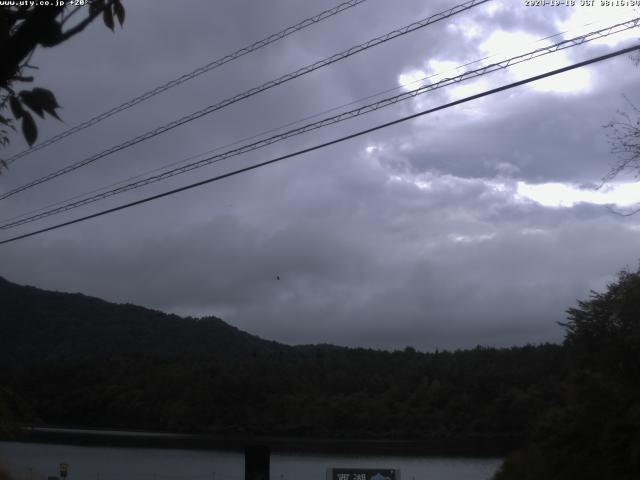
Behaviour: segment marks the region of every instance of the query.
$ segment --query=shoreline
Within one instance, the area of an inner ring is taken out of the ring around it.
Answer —
[[[382,455],[386,454],[414,456],[485,457],[502,457],[523,443],[523,439],[512,436],[494,437],[453,437],[412,440],[348,439],[297,437],[258,436],[254,435],[191,434],[75,428],[47,427],[23,427],[15,440],[19,442],[36,443],[67,444],[81,446],[96,446],[142,448],[172,448],[181,449],[243,451],[247,446],[260,445],[268,446],[273,453],[320,454],[334,453],[370,455]]]

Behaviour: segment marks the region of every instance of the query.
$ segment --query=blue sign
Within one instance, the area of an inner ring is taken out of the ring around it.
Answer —
[[[328,480],[400,480],[400,471],[396,469],[381,469],[359,468],[330,468],[328,474]]]

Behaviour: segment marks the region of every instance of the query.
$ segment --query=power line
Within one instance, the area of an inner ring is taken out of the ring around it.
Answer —
[[[632,52],[640,49],[640,44],[607,54],[547,72],[489,90],[410,115],[367,129],[285,155],[263,162],[239,169],[168,191],[72,220],[0,241],[1,245],[40,234],[135,206],[165,197],[201,186],[294,157],[336,144],[422,116],[449,108],[471,101],[539,80]]]
[[[292,34],[304,29],[367,1],[368,0],[350,0],[302,21],[281,31],[215,60],[190,72],[163,84],[88,120],[64,131],[48,139],[12,156],[5,161],[9,165],[18,159],[55,143],[69,136],[96,124],[118,113],[128,109],[163,92],[188,81],[196,77],[287,37]],[[67,18],[77,11],[77,8]]]
[[[260,132],[185,158],[178,161],[174,161],[152,169],[77,195],[7,218],[0,220],[0,228],[3,228],[5,223],[47,210],[62,204],[114,187],[169,168],[173,166],[182,164],[208,154],[243,143],[283,129],[362,102],[395,91],[400,90],[409,85],[420,84],[426,80],[451,72],[456,72],[468,66],[477,64],[500,55],[505,52],[497,52],[443,71],[434,73],[407,83],[368,95],[360,98],[298,119]],[[537,44],[546,40],[559,37],[571,31],[566,30],[543,37],[528,44]],[[588,22],[584,27],[603,22]]]
[[[466,72],[453,78],[446,78],[434,84],[426,86],[349,111],[263,140],[171,170],[159,175],[154,176],[90,197],[13,222],[1,224],[0,229],[9,229],[59,213],[83,206],[105,198],[157,182],[188,171],[266,146],[281,140],[374,111],[427,92],[486,74],[551,53],[636,27],[640,19],[631,20],[545,47],[471,71]]]
[[[478,77],[555,52],[574,47],[593,40],[598,39],[636,27],[640,24],[640,17],[560,42],[553,45],[543,47],[473,70],[465,72],[454,77],[446,78],[434,83],[345,112],[240,147],[152,176],[58,207],[14,221],[9,221],[0,225],[0,229],[7,230],[60,213],[93,203],[100,200],[170,178],[189,171],[261,148],[289,138],[369,113],[417,96],[467,80]]]
[[[44,176],[0,195],[0,201],[18,193],[75,170],[109,155],[149,139],[237,102],[336,62],[368,49],[450,17],[493,0],[471,0],[454,7],[380,36],[302,68],[222,101],[150,131],[111,148]]]

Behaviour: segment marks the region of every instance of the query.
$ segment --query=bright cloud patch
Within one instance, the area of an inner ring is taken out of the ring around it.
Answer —
[[[616,205],[622,207],[630,206],[640,203],[640,185],[633,183],[615,184],[598,190],[592,189],[582,189],[573,185],[561,183],[529,184],[523,182],[517,182],[517,193],[520,197],[532,200],[544,206],[570,208],[579,203],[588,203],[602,205]]]
[[[577,7],[573,9],[571,15],[566,19],[555,23],[557,28],[562,31],[566,31],[565,38],[573,37],[582,34],[597,30],[638,17],[640,14],[634,7],[617,5],[613,6],[602,6],[598,0],[595,5],[588,7]],[[602,44],[610,46],[615,46],[624,41],[637,39],[638,35],[638,29],[630,29],[603,39],[595,40],[594,44]]]
[[[483,26],[474,20],[466,18],[463,18],[457,22],[449,24],[447,27],[448,30],[461,34],[465,38],[469,40],[473,40],[480,37],[484,30]]]
[[[451,234],[447,237],[455,243],[477,243],[490,240],[494,238],[496,234],[489,234],[467,235],[463,235]]]
[[[432,188],[433,182],[430,180],[424,180],[428,177],[425,175],[419,176],[421,177],[410,175],[394,175],[389,175],[389,180],[393,182],[400,183],[409,184],[414,186],[421,190],[428,190]]]
[[[480,44],[480,48],[488,57],[486,63],[493,63],[551,44],[546,39],[543,43],[531,34],[520,32],[510,32],[498,30],[492,33],[487,40]],[[582,93],[588,91],[591,85],[591,74],[588,69],[582,68],[534,82],[529,84],[529,88],[538,91],[568,94],[569,93]],[[564,51],[554,53],[541,56],[532,60],[517,64],[508,68],[508,72],[517,80],[524,79],[542,73],[563,67],[571,63],[568,56]]]
[[[542,47],[550,42],[543,43],[534,35],[524,32],[510,32],[502,30],[495,30],[479,45],[480,49],[485,55],[490,57],[487,63],[494,63],[503,58],[508,58],[533,49]]]
[[[413,186],[428,195],[432,195],[448,191],[465,191],[470,194],[481,196],[490,195],[499,202],[518,203],[532,201],[546,207],[559,208],[570,208],[582,203],[587,203],[597,205],[612,205],[623,208],[640,205],[640,183],[619,183],[606,185],[599,189],[589,188],[582,188],[573,184],[555,182],[551,183],[533,184],[522,181],[515,181],[503,178],[498,179],[478,178],[465,178],[452,175],[445,175],[428,172],[416,175],[405,172],[401,174],[397,173],[390,174],[388,178],[392,182]]]
[[[460,67],[458,63],[451,61],[447,61],[435,59],[431,59],[428,63],[429,78],[432,83],[440,80],[444,78],[449,78],[460,74],[464,71]]]
[[[433,59],[428,61],[428,79],[430,83],[436,83],[444,79],[455,77],[463,73],[465,69],[455,62]],[[445,92],[450,99],[466,97],[483,91],[489,89],[489,84],[485,79],[481,78],[473,81],[465,81],[461,83],[452,85],[445,88]]]
[[[584,68],[574,70],[531,83],[530,88],[537,91],[570,94],[586,93],[591,88],[591,73],[588,68]],[[516,78],[521,79],[533,76],[545,72],[561,68],[571,63],[565,53],[559,52],[534,59],[528,62],[525,62],[510,68]]]
[[[407,91],[414,90],[420,86],[420,81],[426,77],[426,72],[419,70],[415,70],[410,72],[400,74],[398,78],[398,82],[401,87]]]
[[[422,70],[413,70],[408,72],[402,73],[398,76],[398,84],[407,91],[410,91],[420,87],[425,80],[432,84],[436,83],[444,79],[454,77],[463,73],[465,69],[455,62],[435,59],[428,60],[428,67],[426,72]],[[445,90],[452,96],[459,96],[466,93],[471,89],[473,93],[477,93],[477,86],[486,87],[484,80],[480,85],[478,82],[464,82],[459,85],[449,87]],[[477,85],[471,87],[472,84]]]

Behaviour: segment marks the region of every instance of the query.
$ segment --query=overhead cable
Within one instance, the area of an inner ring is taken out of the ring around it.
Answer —
[[[35,209],[0,220],[0,224],[5,223],[47,210],[59,205],[130,182],[148,175],[168,169],[174,166],[183,164],[200,157],[249,141],[322,116],[392,92],[404,89],[411,85],[418,85],[425,81],[438,76],[442,77],[446,73],[459,71],[464,68],[499,56],[503,53],[497,52],[446,70],[436,72],[391,88],[386,89],[346,103],[341,104],[319,112],[280,125],[233,141],[198,154],[195,154],[177,161],[173,161],[154,168],[91,190],[46,205]],[[566,34],[570,30],[565,30],[536,40],[531,44],[537,44]],[[603,22],[590,22],[582,26],[587,26]]]
[[[25,184],[0,195],[0,201],[23,191],[83,167],[109,155],[137,144],[221,109],[242,100],[289,81],[307,74],[361,52],[450,17],[493,0],[471,0],[454,7],[380,36],[319,61],[256,87],[173,121],[106,150]]]
[[[105,112],[91,118],[48,139],[18,153],[5,160],[9,165],[18,159],[55,143],[67,137],[94,125],[118,113],[128,109],[159,94],[250,53],[283,39],[290,35],[367,1],[368,0],[350,0],[302,21],[281,31],[217,59],[188,73],[154,88]]]
[[[410,115],[326,142],[269,160],[171,190],[135,201],[41,229],[0,241],[0,245],[16,241],[43,233],[126,209],[198,187],[249,171],[253,170],[291,158],[336,144],[404,122],[422,116],[449,108],[539,80],[563,73],[608,59],[640,50],[640,44],[626,48],[610,53],[537,75],[492,89]]]
[[[530,51],[477,69],[471,70],[450,78],[444,78],[436,82],[345,112],[248,144],[151,176],[69,203],[17,220],[0,224],[0,229],[4,230],[13,228],[86,205],[113,196],[173,177],[214,163],[252,151],[295,136],[372,112],[420,95],[464,81],[475,78],[552,53],[577,46],[593,40],[603,38],[640,25],[640,17],[612,26]]]

